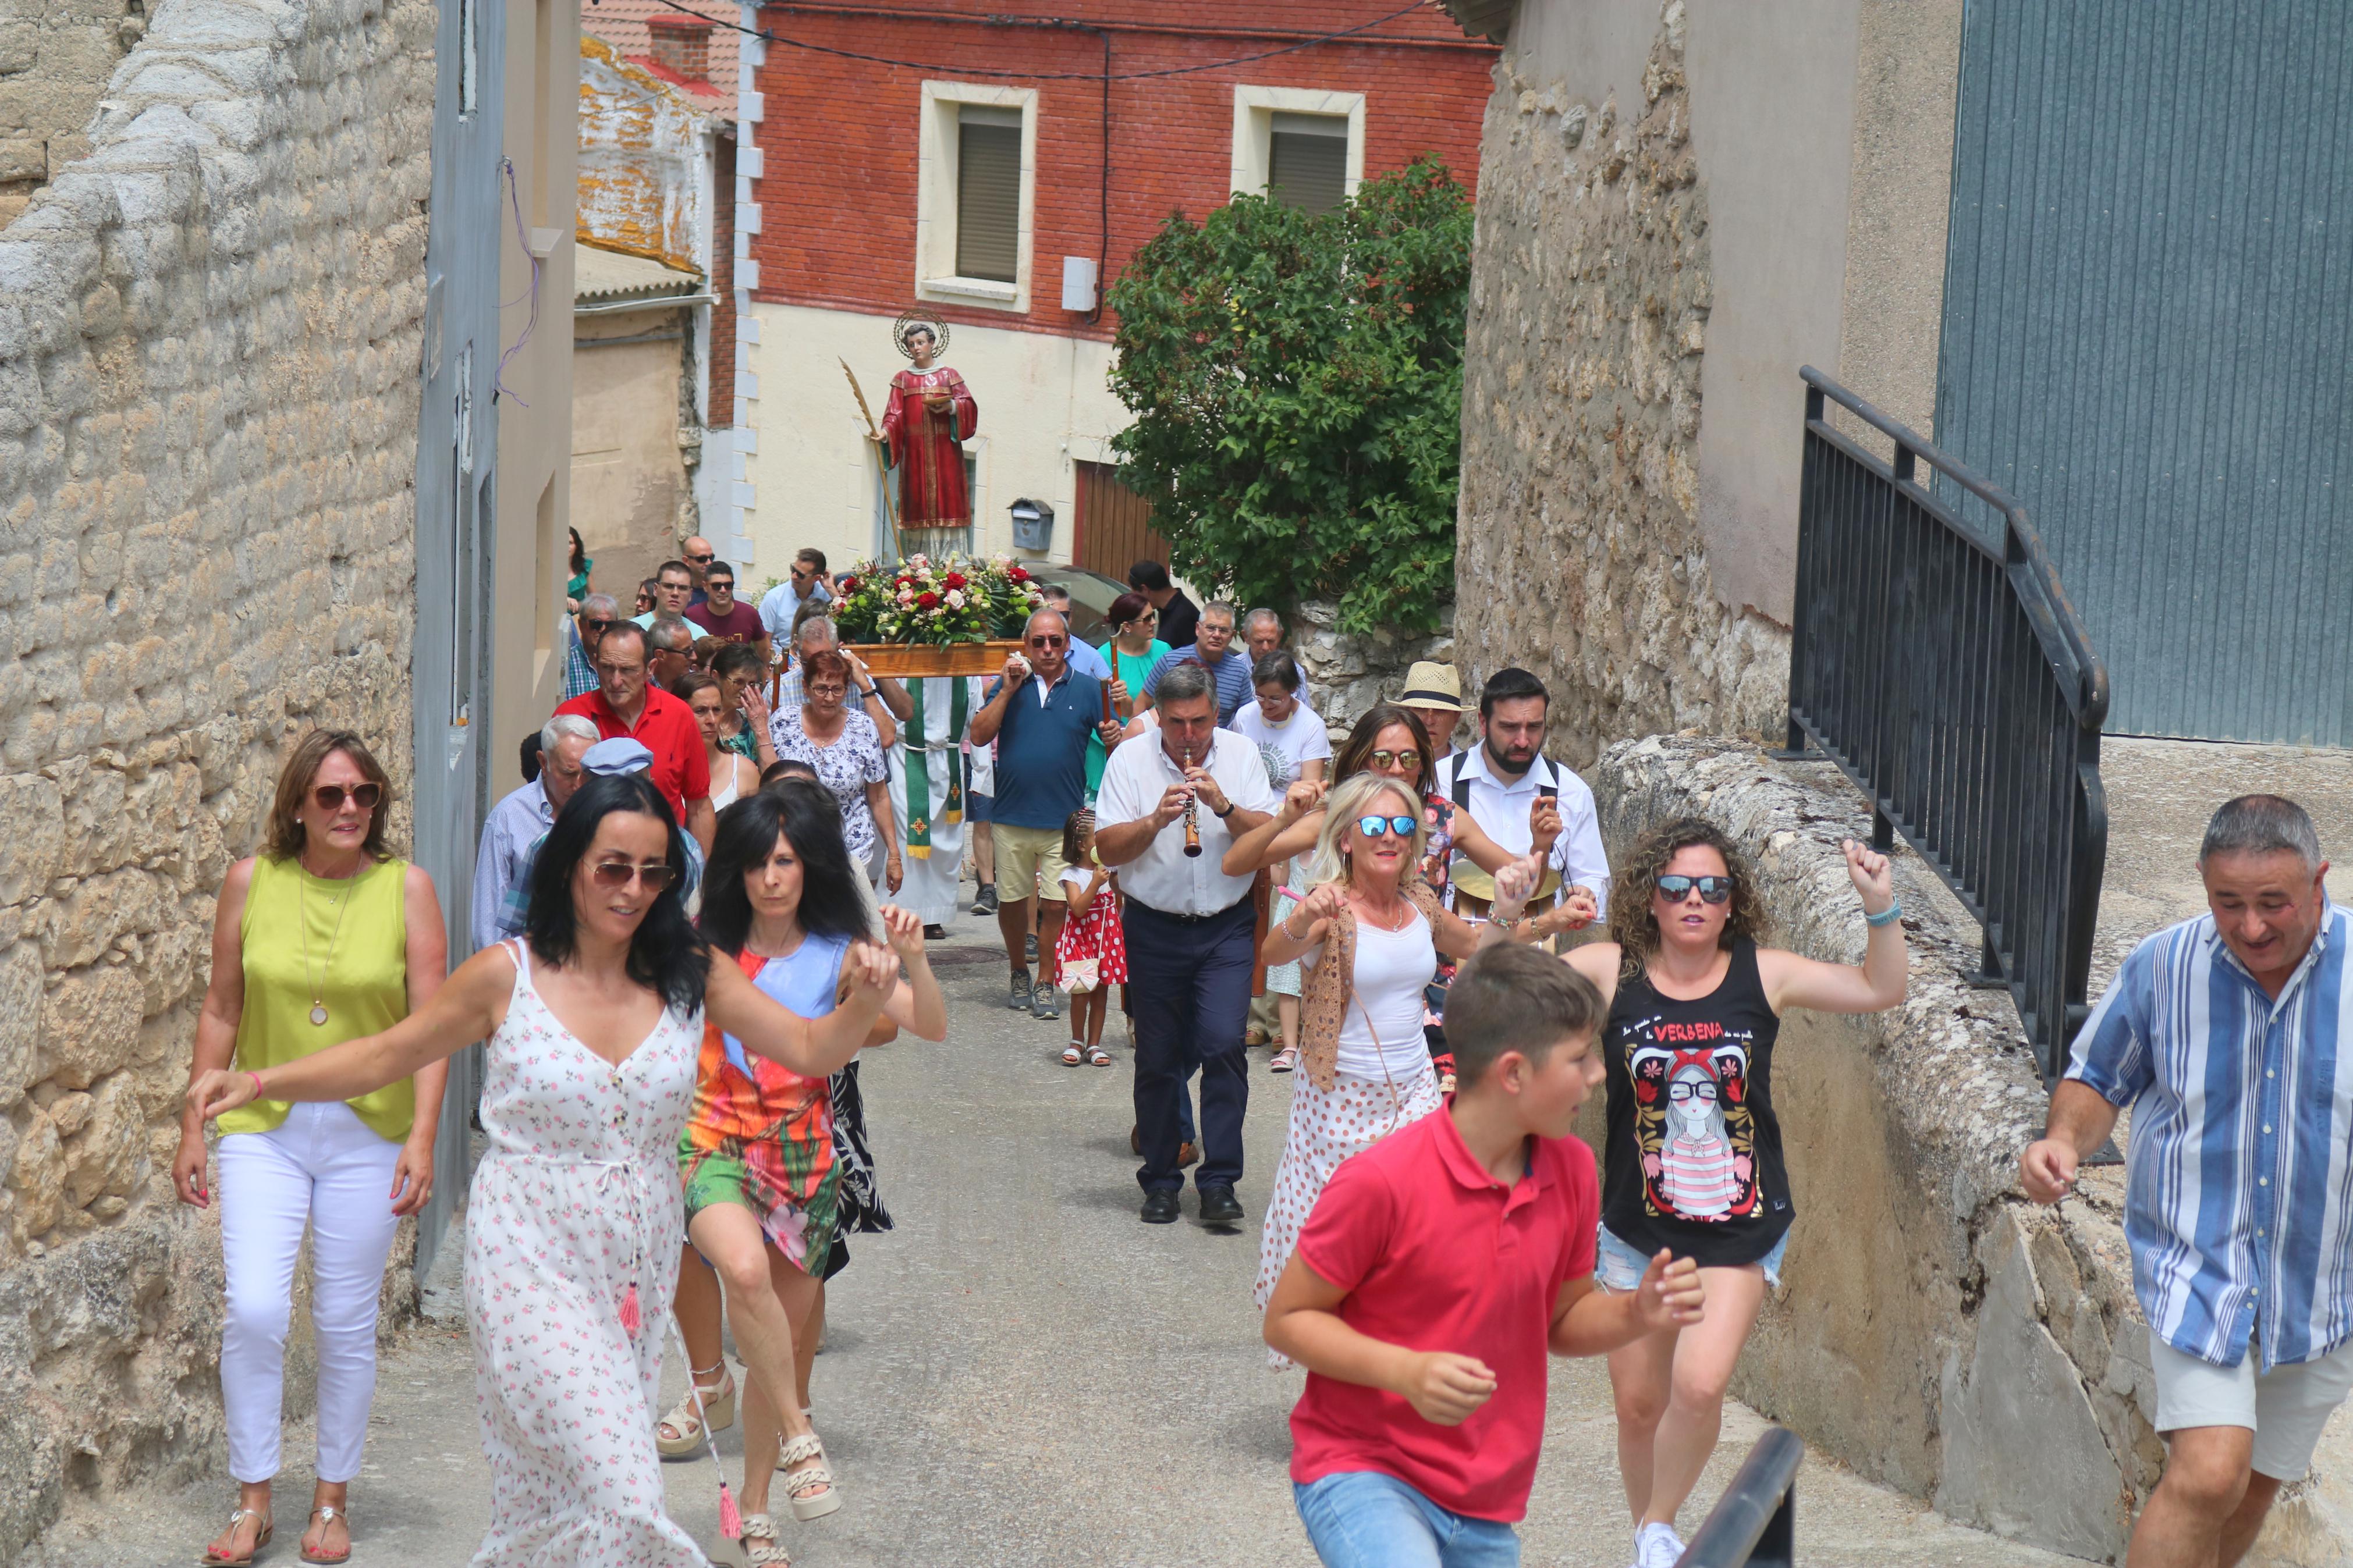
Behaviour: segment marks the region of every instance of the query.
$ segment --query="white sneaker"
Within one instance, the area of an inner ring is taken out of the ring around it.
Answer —
[[[1640,1527],[1635,1535],[1636,1556],[1634,1568],[1675,1568],[1685,1550],[1685,1545],[1670,1523],[1653,1521]]]

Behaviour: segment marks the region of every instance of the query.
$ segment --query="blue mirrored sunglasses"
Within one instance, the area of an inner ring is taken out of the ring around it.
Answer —
[[[1715,905],[1727,903],[1735,884],[1730,877],[1705,876],[1695,878],[1680,875],[1663,875],[1657,878],[1655,883],[1658,892],[1672,901],[1681,901],[1696,887],[1704,903]]]
[[[1384,816],[1376,814],[1361,816],[1355,821],[1359,834],[1367,837],[1380,837],[1385,829],[1400,838],[1410,838],[1417,825],[1417,818],[1408,815]]]

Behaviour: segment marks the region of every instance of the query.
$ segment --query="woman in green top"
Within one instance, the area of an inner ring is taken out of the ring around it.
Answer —
[[[1159,613],[1140,593],[1129,592],[1115,598],[1107,609],[1105,619],[1114,635],[1097,649],[1113,674],[1112,695],[1120,721],[1126,721],[1135,717],[1134,695],[1142,691],[1145,679],[1159,658],[1170,651],[1169,645],[1155,637]],[[1086,789],[1088,801],[1093,800],[1107,763],[1108,752],[1099,735],[1090,734],[1086,757]]]
[[[283,1354],[295,1261],[308,1223],[312,1237],[312,1315],[317,1353],[318,1457],[312,1513],[301,1543],[305,1562],[341,1563],[351,1554],[345,1494],[359,1468],[374,1387],[376,1311],[384,1269],[399,1218],[420,1212],[430,1195],[446,1065],[438,1062],[408,1079],[348,1102],[299,1105],[259,1100],[220,1118],[221,1232],[227,1289],[220,1368],[232,1473],[241,1485],[238,1506],[201,1561],[246,1564],[271,1537],[270,1481],[279,1467]],[[390,855],[383,841],[392,797],[387,775],[356,734],[314,730],[296,745],[280,772],[260,854],[232,866],[218,900],[209,984],[197,1025],[190,1081],[210,1068],[268,1068],[388,1027],[427,1001],[446,977],[446,928],[429,876]],[[183,1202],[209,1205],[202,1121],[185,1115],[173,1176]]]
[[[578,614],[578,602],[586,595],[590,587],[590,576],[594,564],[593,559],[587,556],[583,541],[576,529],[568,529],[569,540],[568,565],[571,574],[566,585],[567,615]]]

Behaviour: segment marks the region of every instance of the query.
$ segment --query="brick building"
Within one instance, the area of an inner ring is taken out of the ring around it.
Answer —
[[[962,372],[980,405],[980,433],[968,446],[977,549],[1011,548],[1010,503],[1045,501],[1057,514],[1048,558],[1124,569],[1090,548],[1082,496],[1096,498],[1098,547],[1119,555],[1103,523],[1110,437],[1128,418],[1107,387],[1113,321],[1098,307],[1104,285],[1174,210],[1197,221],[1237,190],[1277,193],[1315,207],[1339,201],[1360,179],[1434,153],[1471,183],[1494,48],[1466,37],[1435,8],[1363,0],[1303,0],[1277,10],[1226,0],[1172,6],[1145,0],[1071,0],[1058,17],[1008,16],[985,0],[945,0],[928,7],[779,4],[756,12],[771,41],[745,40],[747,156],[738,182],[739,422],[751,435],[735,492],[763,577],[780,574],[793,549],[811,543],[845,561],[882,544],[881,474],[836,358],[848,361],[875,407],[902,360],[892,343],[892,319],[911,306],[936,311],[954,332],[944,361]]]

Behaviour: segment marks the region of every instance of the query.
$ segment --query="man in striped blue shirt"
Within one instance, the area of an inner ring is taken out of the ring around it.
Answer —
[[[586,595],[580,602],[572,634],[566,638],[563,699],[566,701],[598,689],[599,681],[594,664],[595,654],[605,632],[620,620],[618,603],[607,594],[596,593]]]
[[[2070,1192],[2080,1158],[2105,1143],[2125,1106],[2131,1106],[2126,1225],[2137,1300],[2148,1323],[2167,1468],[2134,1532],[2130,1568],[2230,1568],[2249,1550],[2281,1485],[2302,1479],[2326,1421],[2353,1387],[2353,920],[2328,901],[2317,836],[2306,812],[2282,797],[2250,795],[2226,803],[2210,822],[2199,857],[2211,912],[2150,935],[2136,948],[2075,1039],[2068,1069],[2052,1095],[2047,1132],[2021,1156],[2021,1184],[2034,1202],[2053,1204]]]

